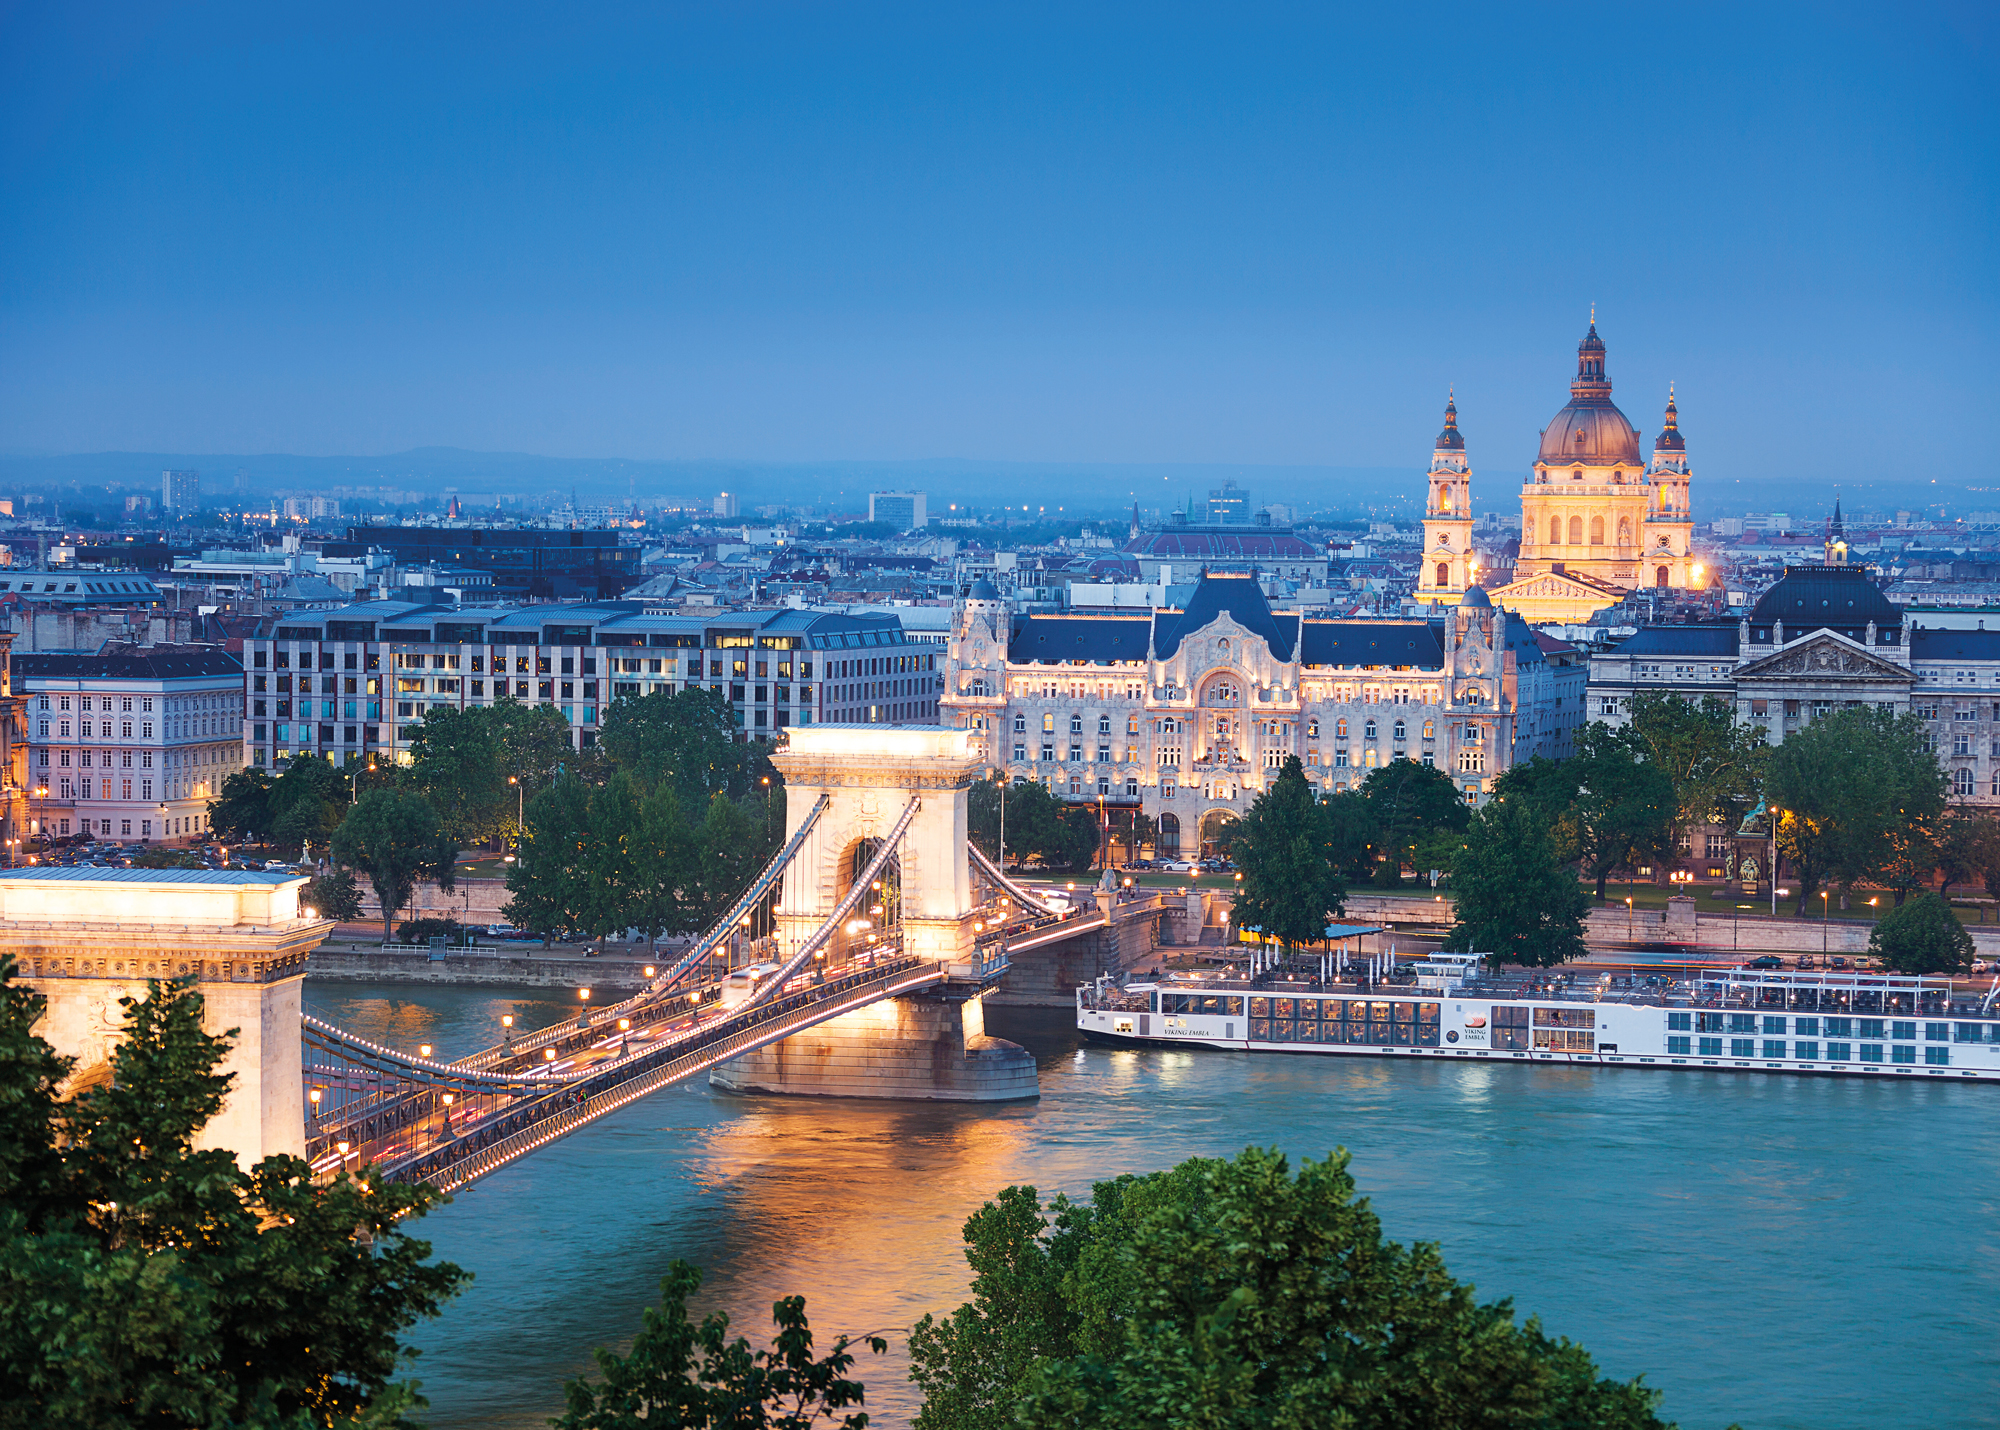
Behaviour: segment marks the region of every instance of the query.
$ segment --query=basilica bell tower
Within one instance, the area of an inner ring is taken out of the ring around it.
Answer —
[[[1436,441],[1432,462],[1427,476],[1428,490],[1424,529],[1424,552],[1415,599],[1426,603],[1455,604],[1471,585],[1477,569],[1472,543],[1473,518],[1470,508],[1470,473],[1462,434],[1458,431],[1455,396],[1448,396],[1443,428]]]

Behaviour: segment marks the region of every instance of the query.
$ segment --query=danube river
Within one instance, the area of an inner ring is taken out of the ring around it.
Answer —
[[[721,1097],[702,1083],[660,1093],[481,1182],[422,1224],[437,1253],[477,1274],[443,1318],[415,1333],[436,1430],[539,1426],[560,1407],[562,1380],[591,1370],[591,1348],[628,1340],[673,1258],[704,1268],[704,1301],[762,1346],[776,1297],[804,1294],[818,1340],[887,1329],[893,1354],[860,1359],[873,1424],[906,1425],[916,1402],[903,1376],[901,1327],[958,1304],[967,1278],[957,1232],[968,1212],[1009,1183],[1081,1194],[1097,1179],[1261,1144],[1316,1157],[1342,1145],[1392,1237],[1439,1241],[1452,1272],[1587,1346],[1611,1375],[1647,1374],[1682,1427],[1825,1430],[1992,1423],[2000,1416],[2000,1088],[1891,1082],[1079,1048],[1064,1015],[991,1013],[988,1030],[1031,1046],[1042,1067],[1039,1103],[996,1107]],[[533,1027],[573,1012],[549,993],[308,983],[309,1010],[403,1047],[430,1041],[449,1057],[493,1041],[502,1011]]]

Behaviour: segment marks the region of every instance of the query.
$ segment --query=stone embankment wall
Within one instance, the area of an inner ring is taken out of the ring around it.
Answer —
[[[1681,946],[1698,953],[1765,953],[1866,955],[1873,924],[1863,921],[1804,919],[1790,919],[1701,912],[1694,898],[1674,898],[1667,911],[1627,911],[1622,907],[1593,908],[1588,914],[1586,938],[1591,948],[1608,951],[1637,947]],[[1445,930],[1455,918],[1450,896],[1359,893],[1348,896],[1345,918],[1351,923],[1388,924],[1400,929]],[[2000,925],[1967,925],[1980,958],[2000,957]],[[1219,892],[1206,897],[1227,907],[1228,892]],[[1200,896],[1189,895],[1190,906]]]
[[[453,950],[437,960],[424,953],[385,952],[372,948],[322,948],[310,955],[307,976],[331,981],[428,983],[491,987],[591,988],[594,1003],[638,991],[645,982],[642,963],[612,958],[538,957],[522,954],[489,955],[478,951]]]

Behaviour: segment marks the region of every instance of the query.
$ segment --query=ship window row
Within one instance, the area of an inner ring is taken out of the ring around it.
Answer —
[[[1669,1031],[1691,1031],[1709,1033],[1783,1035],[1789,1031],[1807,1037],[1825,1036],[1912,1042],[1919,1040],[1919,1022],[1911,1021],[1840,1017],[1799,1017],[1788,1019],[1784,1016],[1670,1011],[1667,1018]],[[1921,1025],[1924,1042],[1961,1042],[2000,1041],[2000,1024],[1958,1024],[1955,1036],[1952,1026],[1943,1022],[1926,1022]]]
[[[1206,995],[1163,993],[1158,996],[1159,1012],[1168,1015],[1196,1015],[1241,1016],[1244,1010],[1244,999],[1240,996]]]
[[[1353,1022],[1304,1018],[1292,1019],[1251,1017],[1250,1040],[1280,1043],[1310,1043],[1391,1046],[1438,1046],[1440,1026],[1435,1022]]]
[[[1254,997],[1249,1000],[1251,1018],[1262,1018],[1387,1023],[1417,1023],[1433,1025],[1438,1024],[1440,1005],[1433,1002],[1418,1003],[1336,998],[1274,998]]]
[[[1697,1038],[1670,1035],[1667,1039],[1668,1055],[1716,1058],[1779,1060],[1787,1058],[1787,1042],[1780,1040]],[[1822,1043],[1816,1040],[1803,1040],[1790,1043],[1790,1058],[1795,1061],[1840,1063],[1850,1061],[1884,1063],[1885,1046],[1878,1043],[1861,1043],[1857,1045],[1847,1041],[1827,1041],[1821,1059]],[[1915,1065],[1918,1059],[1915,1045],[1888,1045],[1888,1062],[1893,1065]],[[1950,1066],[1950,1048],[1942,1044],[1923,1047],[1923,1064],[1930,1066]]]

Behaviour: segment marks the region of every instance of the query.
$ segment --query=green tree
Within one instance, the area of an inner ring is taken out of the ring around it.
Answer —
[[[739,800],[763,792],[765,778],[774,789],[783,785],[762,743],[738,741],[734,713],[721,694],[697,686],[672,693],[657,691],[642,697],[622,697],[608,710],[596,747],[611,768],[626,770],[649,788],[670,781],[684,807],[704,808],[712,796],[722,793]]]
[[[495,702],[488,710],[496,726],[503,777],[511,776],[518,781],[521,798],[529,799],[554,785],[564,772],[574,772],[580,766],[569,721],[555,705],[524,705],[511,698]]]
[[[268,835],[281,845],[300,845],[302,857],[308,846],[317,844],[323,849],[350,809],[350,789],[347,777],[323,756],[300,754],[293,758],[282,775],[271,786],[267,800]]]
[[[1938,819],[1916,818],[1900,826],[1892,825],[1882,830],[1882,849],[1872,872],[1876,881],[1893,892],[1895,906],[1900,907],[1911,892],[1927,887],[1942,858],[1945,820],[1942,813]],[[1846,902],[1843,890],[1842,905]]]
[[[356,803],[332,836],[331,857],[335,864],[366,874],[380,903],[385,943],[389,940],[396,912],[409,902],[419,881],[434,881],[447,894],[455,888],[456,845],[446,833],[429,801],[419,794],[399,789],[374,789]]]
[[[467,1278],[456,1266],[429,1263],[429,1246],[409,1235],[414,1220],[441,1199],[431,1188],[386,1182],[369,1172],[316,1186],[304,1160],[276,1155],[243,1172],[229,1150],[195,1150],[194,1138],[220,1107],[231,1078],[215,1071],[229,1040],[202,1032],[202,1000],[188,983],[151,983],[145,1000],[124,999],[125,1036],[112,1055],[111,1076],[65,1102],[55,1094],[72,1065],[31,1032],[45,1000],[14,982],[12,959],[0,963],[0,1229],[0,1385],[0,1426],[251,1427],[268,1430],[401,1421],[400,1410],[420,1404],[411,1385],[390,1383],[407,1349],[400,1333],[439,1309]]]
[[[249,767],[231,774],[224,780],[218,797],[210,800],[207,811],[211,829],[222,839],[233,842],[248,840],[258,834],[269,836],[272,830],[269,805],[272,782],[262,767]]]
[[[700,1286],[699,1272],[676,1259],[661,1284],[661,1308],[646,1310],[642,1329],[625,1356],[602,1347],[594,1353],[603,1383],[580,1379],[566,1383],[566,1413],[551,1422],[558,1430],[803,1430],[834,1423],[846,1430],[864,1430],[869,1418],[863,1413],[837,1414],[864,1401],[864,1386],[846,1377],[854,1362],[848,1337],[838,1338],[825,1358],[816,1359],[803,1297],[786,1297],[773,1305],[776,1336],[770,1349],[753,1351],[745,1338],[728,1339],[728,1317],[712,1312],[697,1325],[689,1318],[686,1301]],[[887,1350],[887,1341],[871,1335],[860,1342],[879,1355]]]
[[[517,926],[544,935],[581,931],[588,918],[588,908],[592,897],[588,849],[592,837],[590,825],[590,789],[579,777],[568,775],[527,803],[517,860],[508,870],[505,882],[511,896],[502,911]]]
[[[1584,953],[1584,918],[1589,898],[1570,870],[1560,860],[1540,808],[1531,801],[1496,797],[1475,816],[1453,869],[1455,923],[1443,944],[1448,950],[1489,953],[1499,962],[1538,967],[1554,966]]]
[[[1802,915],[1810,896],[1828,881],[1852,885],[1884,874],[1895,851],[1890,832],[1937,820],[1945,808],[1949,781],[1934,756],[1926,723],[1910,714],[1899,716],[1875,707],[1850,707],[1819,716],[1784,740],[1771,757],[1766,782],[1766,799],[1778,813],[1778,846],[1797,874],[1797,910]]]
[[[494,707],[438,710],[426,715],[411,737],[412,762],[407,775],[409,786],[430,800],[448,834],[463,848],[512,833],[517,809],[516,789],[508,784],[502,749],[503,721],[494,715]]]
[[[729,912],[776,850],[766,839],[761,805],[737,801],[719,793],[710,799],[698,836],[698,851],[694,866],[698,869],[697,904],[700,925],[706,929]]]
[[[1987,851],[2000,833],[2000,826],[1992,818],[1972,809],[1957,807],[1948,812],[1941,831],[1937,872],[1941,882],[1940,893],[1948,899],[1952,886],[1982,877],[1991,859]]]
[[[1597,899],[1604,900],[1610,871],[1650,859],[1663,860],[1673,851],[1674,791],[1667,774],[1650,760],[1643,744],[1633,731],[1592,723],[1575,732],[1576,755],[1561,765],[1563,774],[1575,783],[1572,801],[1556,823],[1560,836],[1580,861],[1584,875],[1595,882]]]
[[[1058,1196],[1045,1219],[1034,1187],[1006,1187],[963,1225],[964,1255],[973,1273],[970,1298],[941,1321],[927,1314],[911,1329],[911,1378],[925,1396],[914,1430],[1011,1430],[1018,1422],[1015,1411],[1038,1367],[1075,1354],[1080,1318],[1065,1295],[1078,1258],[1089,1239],[1092,1207]]]
[[[1378,861],[1377,844],[1378,830],[1367,798],[1357,789],[1337,792],[1324,798],[1321,806],[1326,822],[1332,859],[1350,882],[1366,881],[1373,875]]]
[[[1463,832],[1470,820],[1470,810],[1444,771],[1409,760],[1394,760],[1369,774],[1361,789],[1375,834],[1374,843],[1383,860],[1380,879],[1387,886],[1401,885],[1401,866],[1414,862],[1416,846],[1428,835],[1436,831]]]
[[[337,867],[328,874],[309,880],[301,892],[300,900],[302,907],[313,909],[321,918],[344,922],[356,921],[361,917],[362,903],[359,890],[351,869]]]
[[[689,825],[672,784],[664,784],[645,795],[638,809],[638,824],[634,839],[636,865],[628,911],[628,924],[646,930],[651,950],[661,933],[687,933],[701,930],[698,880],[700,871],[695,833]]]
[[[1696,702],[1670,691],[1641,691],[1629,701],[1629,726],[1649,762],[1666,775],[1672,787],[1673,815],[1665,846],[1676,852],[1695,829],[1721,819],[1749,801],[1759,787],[1771,750],[1762,726],[1737,724],[1731,707],[1713,695]]]
[[[1346,884],[1335,862],[1328,823],[1298,757],[1290,756],[1268,788],[1257,797],[1243,819],[1233,852],[1242,876],[1231,919],[1234,924],[1281,940],[1289,951],[1324,938],[1326,925],[1344,911]]]
[[[1052,869],[1086,868],[1099,847],[1094,808],[1066,805],[1037,781],[1013,783],[1002,792],[999,779],[977,782],[969,792],[968,817],[969,835],[989,857],[994,857],[1000,838],[1002,800],[1005,800],[1006,855],[1017,865],[1037,861]]]
[[[972,1301],[942,1323],[927,1317],[912,1333],[912,1377],[927,1393],[917,1430],[996,1430],[1015,1424],[1093,1429],[1132,1426],[1271,1427],[1563,1426],[1583,1430],[1657,1430],[1656,1395],[1641,1383],[1603,1379],[1583,1348],[1545,1335],[1536,1321],[1516,1325],[1510,1303],[1477,1303],[1471,1287],[1452,1279],[1434,1246],[1389,1243],[1368,1203],[1357,1197],[1344,1152],[1293,1169],[1280,1153],[1251,1148],[1232,1160],[1193,1159],[1165,1172],[1098,1183],[1087,1206],[1055,1200],[1053,1234],[1041,1240],[1033,1189],[1012,1189],[967,1222],[968,1259],[976,1271]]]
[[[1889,968],[1905,974],[1958,973],[1970,967],[1974,954],[1973,940],[1944,897],[1926,891],[1915,895],[1883,916],[1870,934],[1869,949]]]

